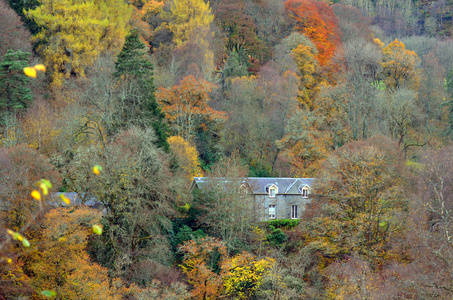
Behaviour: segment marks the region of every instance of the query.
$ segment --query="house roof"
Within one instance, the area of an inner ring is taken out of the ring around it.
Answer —
[[[273,178],[253,177],[243,178],[242,183],[247,185],[250,189],[253,194],[268,194],[267,188],[274,185],[278,188],[278,194],[300,194],[299,187],[302,188],[306,186],[310,188],[312,187],[315,178]],[[201,189],[208,185],[210,179],[207,177],[195,177],[191,185],[189,190],[192,192],[195,186]],[[214,180],[227,183],[232,181],[224,178],[217,178]]]
[[[99,209],[103,208],[103,204],[99,201],[93,196],[89,196],[81,195],[75,192],[66,192],[64,193],[58,192],[51,194],[51,200],[49,200],[50,204],[55,207],[64,206],[62,207],[69,206],[79,206],[83,204],[90,207]],[[69,205],[63,202],[59,199],[61,194],[62,194],[71,200]]]

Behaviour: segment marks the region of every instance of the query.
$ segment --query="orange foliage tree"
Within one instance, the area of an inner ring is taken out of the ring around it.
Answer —
[[[194,288],[191,292],[192,299],[217,299],[221,292],[223,286],[221,275],[214,272],[214,269],[218,267],[213,259],[214,255],[219,252],[221,260],[217,263],[221,264],[222,257],[226,256],[226,247],[220,240],[209,237],[195,241],[191,240],[180,246],[180,250],[185,254],[183,260],[181,267],[188,278],[189,283],[193,285]]]
[[[145,45],[149,46],[149,42],[152,38],[152,29],[150,24],[148,21],[149,19],[157,16],[161,12],[165,5],[163,1],[153,0],[131,0],[131,2],[133,9],[130,22],[133,28],[137,30],[140,34],[141,41],[145,43]]]
[[[310,39],[316,46],[319,51],[317,57],[321,65],[325,65],[329,62],[338,46],[340,43],[340,38],[337,21],[333,11],[328,4],[323,1],[307,0],[286,0],[285,5],[286,9],[290,12],[290,16],[296,21],[295,29],[309,37]]]
[[[217,111],[211,108],[208,104],[210,100],[209,93],[216,86],[202,79],[197,80],[191,75],[182,79],[180,84],[167,89],[165,88],[159,88],[156,94],[156,98],[161,105],[166,115],[176,134],[188,141],[192,140],[196,130],[204,126],[205,122],[220,120],[227,118],[224,112]]]
[[[44,228],[38,249],[30,258],[30,270],[35,274],[32,278],[32,284],[37,291],[47,290],[53,291],[62,299],[121,299],[123,293],[127,291],[118,280],[113,280],[115,287],[110,287],[107,269],[91,262],[88,254],[85,250],[87,243],[87,238],[91,231],[92,226],[98,222],[102,212],[88,208],[73,209],[69,208],[61,208],[50,211],[46,216],[44,222]]]

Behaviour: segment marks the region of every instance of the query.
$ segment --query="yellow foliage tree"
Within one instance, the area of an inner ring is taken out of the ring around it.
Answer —
[[[52,210],[45,216],[43,233],[41,239],[42,245],[32,258],[30,269],[33,271],[32,284],[37,291],[48,290],[56,292],[60,299],[121,299],[123,293],[128,290],[117,280],[113,280],[115,287],[110,287],[106,268],[91,262],[88,254],[85,250],[88,235],[92,232],[92,225],[97,223],[101,216],[101,212],[87,208],[75,209],[62,208]]]
[[[40,153],[49,154],[55,149],[55,137],[58,135],[59,131],[56,126],[55,119],[55,115],[53,111],[47,103],[43,101],[37,101],[29,110],[23,119],[22,124],[28,145],[33,148],[38,150]]]
[[[191,143],[187,141],[183,138],[179,136],[170,136],[167,140],[173,153],[177,158],[180,166],[184,172],[187,178],[190,182],[196,176],[202,176],[203,172],[200,167],[200,163],[198,159],[198,153],[195,146],[191,145]]]
[[[202,68],[206,74],[213,70],[213,66],[214,54],[209,44],[209,39],[213,38],[213,33],[210,29],[210,26],[214,19],[214,15],[212,13],[208,2],[204,2],[204,0],[174,0],[171,9],[172,16],[173,20],[168,24],[169,28],[173,34],[173,41],[178,47],[182,46],[185,42],[190,41],[199,45],[204,49],[204,64]]]
[[[174,43],[179,46],[190,38],[193,38],[194,35],[202,38],[201,34],[205,33],[204,31],[208,29],[214,18],[208,3],[206,3],[202,0],[175,0],[172,5],[171,9],[173,20],[169,23],[169,27],[173,34]]]
[[[315,55],[316,53],[315,49],[314,49],[308,45],[301,44],[291,51],[292,56],[297,66],[300,76],[299,96],[299,100],[303,106],[308,108],[312,108],[312,100],[315,94],[319,91],[320,87],[319,81],[316,70],[317,72],[318,63]]]
[[[257,260],[255,256],[247,252],[243,252],[230,259],[224,261],[222,268],[224,272],[223,280],[225,293],[234,297],[234,299],[251,299],[258,287],[260,286],[264,276],[268,273],[276,261],[270,258],[265,258]]]
[[[404,44],[396,39],[387,46],[382,48],[383,52],[382,66],[383,70],[382,74],[387,87],[394,89],[404,87],[417,90],[419,82],[419,72],[418,68],[421,61],[415,52],[406,49]],[[375,42],[382,46],[383,45],[377,38]]]
[[[116,52],[120,50],[128,29],[128,22],[132,12],[126,3],[121,0],[108,1],[104,0],[90,0],[86,1],[78,0],[41,0],[41,5],[32,10],[26,11],[26,16],[33,20],[41,27],[41,31],[33,37],[33,41],[40,44],[37,49],[45,58],[45,64],[53,73],[53,83],[59,85],[64,77],[75,75],[83,76],[85,67],[92,64],[100,53],[107,50]]]

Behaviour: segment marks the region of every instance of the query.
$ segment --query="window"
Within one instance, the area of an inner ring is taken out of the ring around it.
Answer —
[[[269,219],[275,219],[276,217],[276,205],[269,205]]]
[[[266,192],[269,193],[269,197],[276,197],[277,192],[278,194],[278,189],[276,185],[273,184],[268,187],[266,187]]]
[[[302,192],[302,197],[304,198],[308,198],[309,193],[309,189],[310,189],[307,185],[305,186],[302,188],[303,187],[299,187],[299,189],[298,189],[301,194]]]
[[[269,197],[275,197],[276,193],[276,189],[274,188],[270,188],[269,191]]]
[[[292,207],[291,205],[291,218],[293,219],[297,219],[298,217],[298,207],[297,205],[293,205]]]

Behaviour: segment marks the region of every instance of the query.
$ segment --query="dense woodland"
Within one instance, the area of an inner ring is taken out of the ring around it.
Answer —
[[[0,1],[0,299],[452,299],[453,291],[453,0],[211,0],[18,0]],[[240,179],[247,177],[317,177],[312,195],[313,201],[300,220],[279,220],[254,224],[252,206],[239,188]],[[187,190],[194,175],[231,179],[228,189],[214,182],[205,193],[190,194]],[[69,204],[69,198],[53,198],[53,192],[77,192],[85,202],[94,197],[106,207],[104,211]]]

